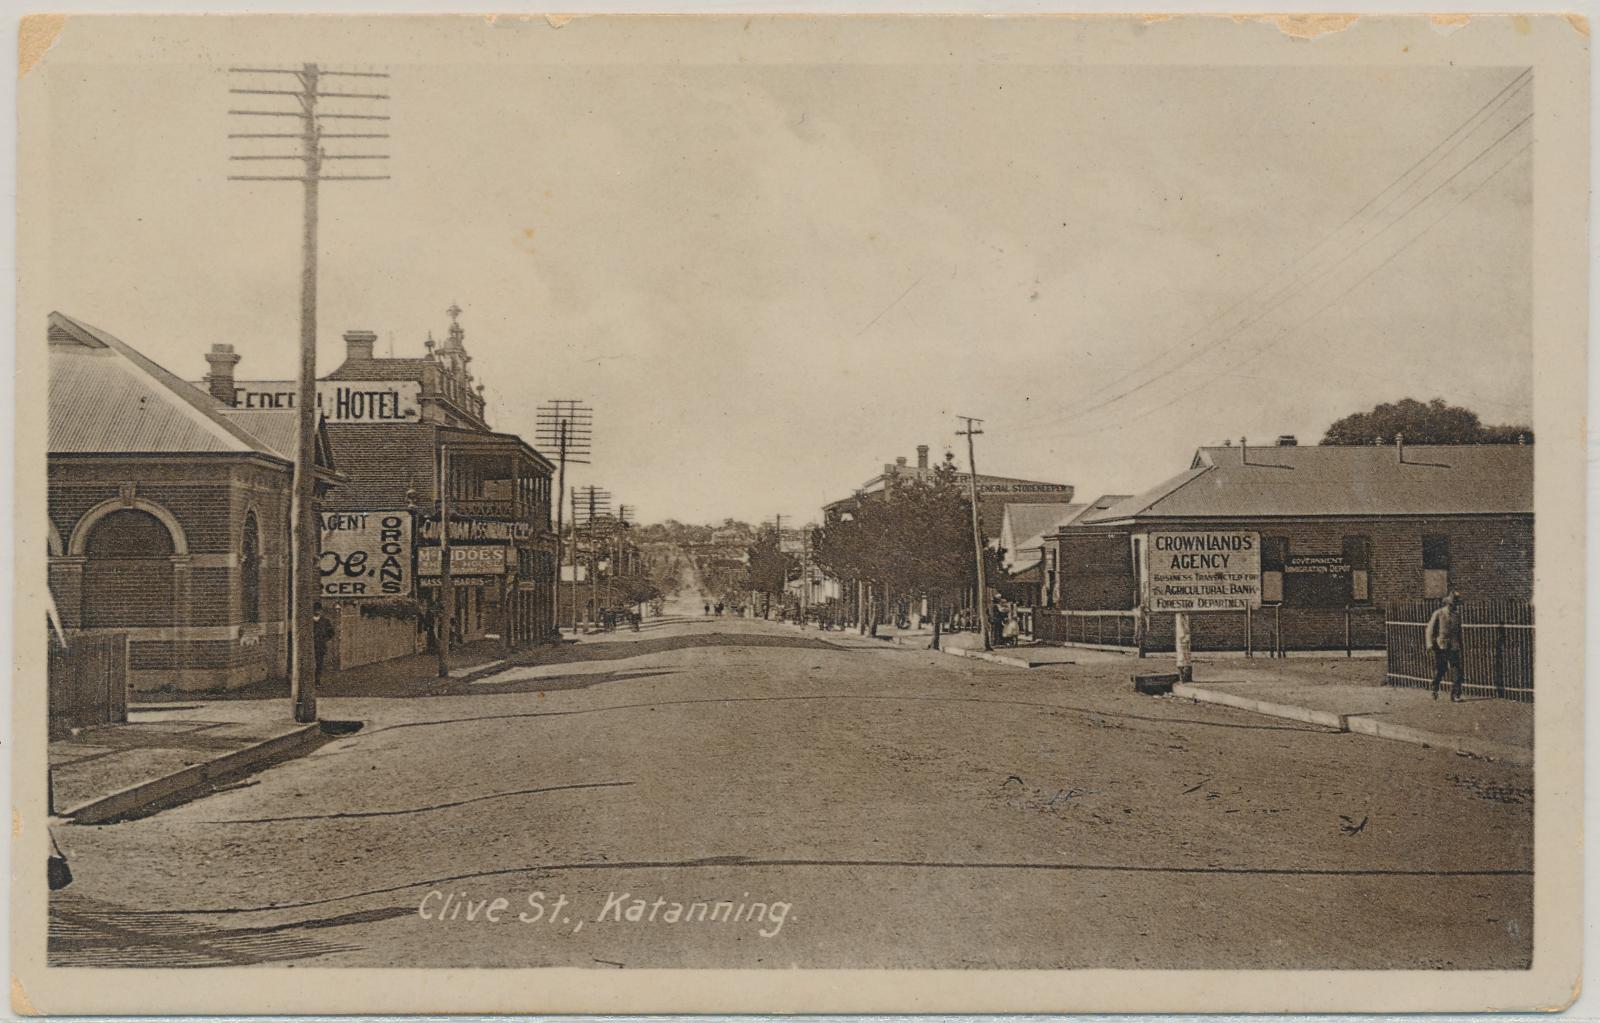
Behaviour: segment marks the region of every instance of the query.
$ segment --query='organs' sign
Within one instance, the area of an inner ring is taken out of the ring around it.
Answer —
[[[410,513],[399,511],[376,511],[372,512],[321,512],[320,592],[323,598],[396,597],[410,596],[412,589],[412,522]]]
[[[1255,532],[1218,530],[1212,531],[1158,532],[1149,535],[1146,556],[1146,590],[1149,611],[1184,612],[1257,608],[1261,603],[1260,536]]]

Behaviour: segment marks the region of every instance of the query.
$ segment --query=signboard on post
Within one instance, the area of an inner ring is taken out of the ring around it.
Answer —
[[[413,589],[412,566],[412,518],[408,511],[329,511],[321,513],[320,592],[323,599],[411,596]]]
[[[1197,612],[1253,609],[1261,606],[1260,536],[1254,531],[1222,530],[1197,530],[1176,532],[1157,532],[1149,534],[1145,586],[1150,612]]]
[[[510,549],[504,546],[470,545],[451,545],[450,550],[452,579],[473,576],[488,576],[505,575],[511,560],[508,555]],[[420,547],[417,552],[417,571],[420,576],[439,577],[441,565],[440,547]]]
[[[329,423],[402,423],[419,421],[421,384],[417,381],[323,381],[317,383],[318,409]],[[235,407],[241,409],[293,409],[297,384],[293,381],[239,382],[235,388]]]

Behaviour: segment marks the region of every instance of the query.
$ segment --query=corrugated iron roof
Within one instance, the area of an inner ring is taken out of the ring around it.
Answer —
[[[1010,503],[1005,506],[1003,533],[1008,529],[1011,536],[1017,540],[1021,550],[1030,542],[1036,543],[1044,532],[1051,532],[1083,510],[1085,505],[1061,502],[1057,503]]]
[[[228,452],[278,455],[266,444],[221,414],[221,405],[110,334],[59,313],[52,313],[49,320],[49,451],[53,453],[114,453],[147,452],[194,453]]]
[[[1408,445],[1402,454],[1391,446],[1318,446],[1251,447],[1212,447],[1199,449],[1190,469],[1133,498],[1081,520],[1084,524],[1145,519],[1503,514],[1533,513],[1533,447],[1517,445]]]
[[[224,407],[218,412],[230,421],[240,426],[279,456],[290,461],[294,459],[298,445],[298,415],[293,409],[277,409],[269,410],[228,408]]]

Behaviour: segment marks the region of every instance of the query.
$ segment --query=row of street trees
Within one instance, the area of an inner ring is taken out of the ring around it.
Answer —
[[[905,598],[916,600],[927,597],[934,622],[934,646],[938,646],[944,608],[954,606],[963,592],[973,591],[977,586],[969,500],[951,465],[938,466],[931,481],[890,479],[885,493],[862,499],[853,513],[814,531],[811,557],[832,577],[854,583],[858,586],[858,625],[864,630],[876,627],[885,602]],[[990,579],[1004,578],[999,564],[1003,552],[985,548],[986,573]]]

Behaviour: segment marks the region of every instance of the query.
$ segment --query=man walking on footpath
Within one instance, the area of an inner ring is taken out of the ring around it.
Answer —
[[[1462,625],[1460,610],[1461,599],[1459,594],[1452,591],[1441,606],[1431,616],[1426,627],[1426,643],[1434,655],[1435,669],[1430,687],[1434,700],[1438,699],[1441,681],[1447,669],[1453,669],[1451,696],[1451,702],[1460,702],[1462,698]]]

